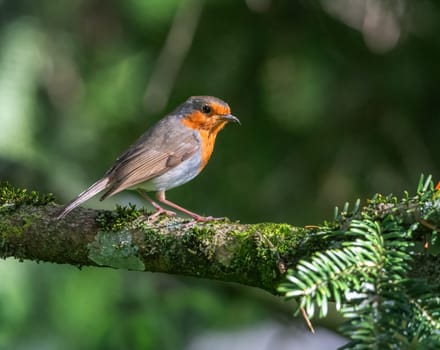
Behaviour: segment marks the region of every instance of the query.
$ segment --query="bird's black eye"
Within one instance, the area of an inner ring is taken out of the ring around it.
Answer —
[[[203,105],[202,108],[202,112],[206,114],[207,114],[211,113],[211,109],[212,110],[210,106],[208,105]]]

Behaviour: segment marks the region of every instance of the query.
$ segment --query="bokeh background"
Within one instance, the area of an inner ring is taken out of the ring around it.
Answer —
[[[405,189],[414,191],[421,172],[439,178],[440,82],[440,3],[435,0],[283,0],[111,0],[57,0],[24,1],[0,0],[0,179],[21,187],[54,193],[62,204],[101,176],[122,151],[155,121],[191,95],[213,95],[226,99],[243,126],[229,125],[219,136],[213,158],[203,173],[190,183],[167,193],[169,198],[197,212],[217,216],[227,216],[247,223],[270,221],[299,225],[316,224],[332,217],[333,206],[372,196],[375,192],[400,194]],[[205,334],[221,334],[208,341],[210,348],[232,339],[237,346],[240,330],[248,337],[241,349],[284,348],[278,343],[289,327],[304,334],[305,326],[294,321],[287,305],[260,291],[235,285],[165,275],[51,265],[9,260],[0,262],[0,349],[204,349]],[[134,194],[124,193],[102,202],[91,200],[86,206],[112,209],[117,202],[142,204]],[[273,326],[275,330],[267,344],[250,342]],[[331,319],[324,322],[334,327],[339,323]]]

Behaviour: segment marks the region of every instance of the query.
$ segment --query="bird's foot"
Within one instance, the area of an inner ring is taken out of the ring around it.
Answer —
[[[151,215],[148,216],[148,222],[152,222],[156,221],[161,214],[164,214],[168,216],[176,216],[176,212],[169,210],[167,210],[161,207],[156,207],[156,212]]]

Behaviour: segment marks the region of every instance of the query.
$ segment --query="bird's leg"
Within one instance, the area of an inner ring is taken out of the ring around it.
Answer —
[[[199,215],[184,208],[166,199],[165,195],[165,191],[159,191],[156,193],[156,197],[158,201],[179,211],[185,214],[186,214],[192,218],[196,221],[203,222],[215,220],[220,220],[224,218],[215,218],[211,216],[206,217]]]
[[[153,200],[145,191],[141,189],[137,189],[137,191],[141,196],[143,198],[151,204],[156,210],[156,212],[148,217],[148,220],[152,222],[152,221],[156,220],[159,215],[163,213],[167,215],[174,216],[177,214],[173,211],[167,210],[162,207]]]

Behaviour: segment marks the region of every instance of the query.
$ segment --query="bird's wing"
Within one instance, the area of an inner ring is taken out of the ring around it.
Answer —
[[[143,135],[122,155],[118,158],[113,166],[106,174],[109,178],[110,185],[107,191],[101,199],[105,198],[135,185],[149,180],[162,174],[178,165],[195,154],[199,148],[199,141],[193,130],[187,129],[175,118],[165,118],[154,126]]]

